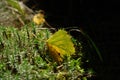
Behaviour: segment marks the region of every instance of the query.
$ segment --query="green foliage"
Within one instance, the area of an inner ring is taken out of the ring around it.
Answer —
[[[24,9],[23,11],[17,0],[6,0],[8,4],[12,6],[16,11],[23,15],[24,15]]]
[[[41,29],[42,28],[38,28],[33,24],[32,23],[25,26],[20,30],[17,29],[13,27],[6,27],[0,26],[0,79],[3,80],[49,80],[78,80],[76,79],[83,80],[87,80],[87,76],[84,75],[92,75],[92,74],[86,71],[82,66],[82,60],[81,62],[82,57],[82,53],[81,51],[77,51],[74,56],[77,55],[78,58],[74,58],[73,56],[65,59],[62,64],[59,65],[55,62],[51,60],[53,59],[49,56],[49,52],[47,50],[46,42],[48,39],[52,34],[49,30],[50,29],[45,28]],[[77,45],[76,41],[74,40],[75,45]],[[81,46],[80,43],[79,45]]]

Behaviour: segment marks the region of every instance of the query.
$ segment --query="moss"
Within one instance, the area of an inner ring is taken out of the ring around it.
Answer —
[[[48,80],[46,79],[55,80],[60,80],[61,78],[65,80],[71,80],[81,79],[86,76],[87,74],[86,79],[88,75],[87,73],[82,66],[82,60],[81,62],[82,57],[82,53],[80,50],[80,53],[76,53],[77,55],[80,54],[80,56],[76,58],[73,57],[65,59],[61,65],[60,63],[60,65],[53,61],[49,54],[48,49],[47,51],[46,40],[53,34],[46,28],[42,29],[38,28],[34,25],[32,23],[30,24],[25,26],[21,28],[21,30],[16,29],[18,28],[10,27],[6,27],[0,26],[0,48],[1,46],[0,55],[0,78],[4,80],[6,79],[17,80],[22,79],[26,80],[26,79],[30,80],[43,79]],[[79,52],[78,50],[77,52]],[[90,73],[89,75],[91,75]],[[76,44],[77,46],[77,43]]]

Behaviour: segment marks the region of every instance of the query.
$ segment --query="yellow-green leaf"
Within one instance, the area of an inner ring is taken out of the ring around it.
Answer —
[[[71,39],[71,36],[68,34],[67,33],[65,30],[59,30],[51,36],[47,41],[47,44],[49,49],[52,54],[53,58],[55,58],[55,60],[59,59],[58,62],[59,60],[62,61],[62,58],[64,58],[64,56],[69,56],[75,53],[75,50],[74,45]]]

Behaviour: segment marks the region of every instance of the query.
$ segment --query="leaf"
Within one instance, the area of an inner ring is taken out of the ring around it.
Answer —
[[[44,23],[45,21],[44,14],[40,13],[36,14],[35,15],[33,18],[33,22],[38,25],[40,25]]]
[[[59,30],[51,36],[47,41],[47,45],[51,55],[55,60],[55,61],[59,62],[63,60],[62,59],[65,57],[63,56],[69,56],[74,54],[75,52],[74,44],[72,43],[71,36],[67,34],[68,33],[64,30]]]

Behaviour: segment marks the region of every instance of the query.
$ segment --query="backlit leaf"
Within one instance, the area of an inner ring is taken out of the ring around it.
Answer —
[[[67,33],[65,30],[59,30],[51,36],[47,41],[47,45],[52,57],[57,61],[59,62],[60,60],[61,62],[64,57],[65,56],[69,56],[75,53],[75,50],[74,45],[71,40],[71,36],[68,34]]]

